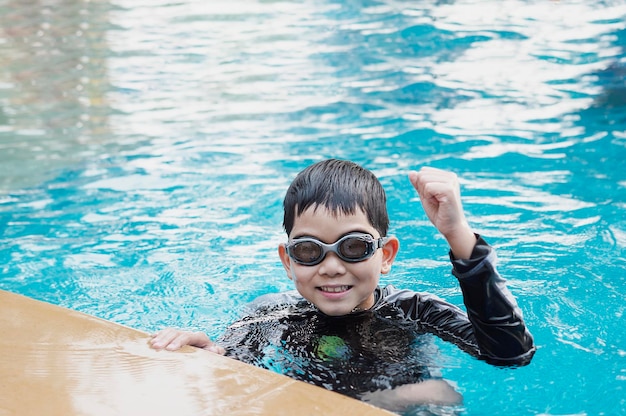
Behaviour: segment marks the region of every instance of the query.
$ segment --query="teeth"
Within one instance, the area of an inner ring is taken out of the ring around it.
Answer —
[[[337,293],[346,291],[351,287],[347,286],[337,286],[333,287],[320,287],[321,290],[325,292]]]

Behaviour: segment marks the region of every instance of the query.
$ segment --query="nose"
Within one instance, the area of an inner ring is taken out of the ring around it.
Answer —
[[[329,277],[333,277],[338,276],[345,274],[346,270],[344,262],[334,253],[327,253],[325,257],[320,264],[318,271],[320,275],[324,275]]]

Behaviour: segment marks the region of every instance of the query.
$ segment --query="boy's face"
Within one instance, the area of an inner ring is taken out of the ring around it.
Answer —
[[[331,316],[345,315],[356,309],[368,309],[374,305],[374,291],[378,284],[380,274],[389,272],[398,249],[398,240],[392,236],[384,247],[377,250],[373,256],[366,260],[354,263],[344,261],[330,251],[319,264],[308,266],[299,264],[289,257],[283,243],[279,247],[279,255],[289,278],[293,280],[299,293],[324,313]],[[323,207],[312,206],[296,218],[289,239],[311,237],[328,244],[333,243],[345,235],[356,232],[369,234],[375,238],[381,237],[369,222],[365,213],[359,210],[353,215],[333,214]]]

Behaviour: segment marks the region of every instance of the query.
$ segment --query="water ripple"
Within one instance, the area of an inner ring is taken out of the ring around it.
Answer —
[[[281,201],[288,182],[303,166],[326,157],[348,158],[364,164],[377,173],[387,190],[393,231],[403,243],[390,280],[399,286],[432,291],[461,304],[457,283],[449,277],[447,247],[424,216],[405,174],[426,164],[459,172],[469,222],[498,249],[502,274],[507,278],[541,347],[532,367],[496,374],[443,345],[442,350],[455,365],[448,375],[466,388],[466,407],[485,413],[608,413],[615,405],[587,398],[590,385],[618,398],[624,374],[615,376],[623,331],[619,327],[624,311],[626,177],[622,164],[626,157],[625,72],[626,7],[622,1],[479,2],[474,0],[409,2],[396,0],[214,1],[125,0],[63,3],[63,7],[12,0],[0,0],[0,98],[0,287],[150,331],[172,325],[204,330],[217,337],[245,303],[261,293],[291,288],[275,252],[283,239]],[[516,389],[550,393],[544,397],[521,397]],[[501,380],[504,373],[510,382],[485,385],[475,380]],[[485,403],[484,397],[502,398]]]

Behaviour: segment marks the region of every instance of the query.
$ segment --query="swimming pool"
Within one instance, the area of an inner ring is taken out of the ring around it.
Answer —
[[[287,185],[299,169],[326,156],[351,159],[375,171],[388,192],[392,231],[403,244],[393,272],[381,282],[435,293],[460,305],[461,296],[448,268],[446,247],[428,223],[406,178],[407,171],[426,164],[457,171],[462,179],[465,205],[471,224],[498,249],[501,273],[507,278],[539,348],[531,366],[517,369],[495,369],[441,342],[444,376],[455,382],[465,398],[465,414],[613,415],[626,413],[626,339],[624,327],[626,251],[626,83],[626,4],[622,1],[433,1],[427,2],[322,0],[297,2],[219,1],[108,1],[34,5],[18,1],[0,0],[0,215],[0,288],[40,299],[148,331],[170,325],[203,330],[217,337],[245,303],[260,294],[292,288],[276,256],[276,245],[283,240],[281,202]]]

